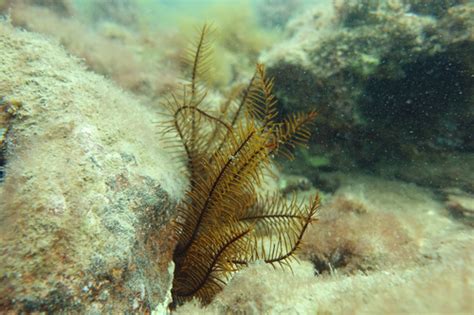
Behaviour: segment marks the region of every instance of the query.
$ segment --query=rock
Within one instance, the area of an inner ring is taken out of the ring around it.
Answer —
[[[6,143],[4,180],[0,185],[0,272],[0,312],[128,313],[149,311],[158,308],[165,309],[170,300],[173,269],[172,254],[174,243],[170,219],[173,215],[173,205],[180,197],[185,182],[157,133],[156,121],[159,117],[154,110],[137,102],[135,97],[122,91],[102,77],[87,71],[80,61],[70,56],[58,44],[39,35],[15,29],[6,22],[0,22],[0,95],[7,101],[21,102],[21,106],[10,120]]]
[[[282,193],[282,194],[286,195],[301,191],[307,191],[313,188],[311,181],[307,178],[303,176],[296,175],[282,174],[278,181],[279,189]]]
[[[275,77],[275,89],[281,105],[288,111],[315,109],[319,112],[314,140],[319,145],[317,155],[326,155],[334,166],[340,169],[352,167],[347,158],[354,161],[355,167],[364,167],[382,160],[410,160],[417,151],[438,152],[443,150],[454,151],[471,151],[474,146],[473,138],[472,91],[472,44],[474,40],[474,4],[462,1],[449,5],[445,0],[438,6],[422,6],[423,1],[335,1],[333,5],[327,0],[324,7],[321,3],[288,22],[288,38],[261,56],[261,61],[267,65],[269,75]]]
[[[390,178],[399,178],[405,181],[415,183],[419,185],[433,188],[437,190],[445,189],[447,187],[456,187],[470,193],[474,193],[474,154],[469,153],[445,152],[441,152],[435,155],[426,153],[417,155],[413,160],[408,163],[393,163],[390,165],[381,165],[379,168],[381,175]]]
[[[445,189],[446,199],[445,203],[452,216],[467,225],[474,227],[474,195],[466,193],[459,189]]]

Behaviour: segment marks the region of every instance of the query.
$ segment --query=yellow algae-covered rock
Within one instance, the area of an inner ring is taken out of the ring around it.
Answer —
[[[5,172],[0,182],[0,311],[131,312],[143,312],[168,303],[172,269],[171,257],[173,241],[168,224],[173,203],[180,196],[183,185],[180,174],[171,165],[171,159],[156,131],[155,121],[158,117],[153,110],[137,102],[133,96],[122,91],[102,77],[86,70],[79,60],[70,56],[56,43],[39,35],[15,29],[6,22],[0,22],[0,94],[3,102],[17,102],[22,104],[9,119],[2,160],[5,160]]]

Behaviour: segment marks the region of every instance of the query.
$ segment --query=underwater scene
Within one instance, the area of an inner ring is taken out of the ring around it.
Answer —
[[[0,0],[0,314],[474,314],[474,1],[461,0]]]

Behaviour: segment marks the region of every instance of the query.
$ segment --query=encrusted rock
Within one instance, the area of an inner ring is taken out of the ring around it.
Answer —
[[[474,5],[465,1],[441,1],[439,5],[422,6],[420,1],[334,1],[334,5],[327,1],[308,10],[288,23],[288,38],[263,55],[261,59],[268,67],[269,76],[275,76],[275,88],[282,105],[289,111],[315,109],[319,112],[315,141],[320,145],[317,149],[320,155],[322,150],[336,168],[373,165],[378,161],[413,160],[419,151],[432,153],[442,151],[472,151],[473,145],[472,85],[472,47],[474,39]]]
[[[173,214],[173,205],[180,196],[183,182],[156,132],[156,113],[100,76],[87,71],[78,60],[70,56],[56,43],[35,34],[14,29],[5,22],[0,24],[0,93],[7,100],[15,100],[23,104],[10,120],[5,157],[6,176],[0,186],[0,311],[42,312],[117,313],[148,311],[168,305],[173,269],[171,258],[174,243],[169,222]]]

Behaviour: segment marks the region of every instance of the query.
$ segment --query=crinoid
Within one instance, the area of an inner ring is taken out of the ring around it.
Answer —
[[[172,293],[175,304],[196,297],[205,304],[209,303],[216,293],[220,291],[233,273],[250,263],[258,260],[275,265],[288,265],[288,261],[294,258],[306,229],[315,218],[319,202],[317,195],[306,205],[300,203],[294,198],[289,201],[277,194],[263,198],[259,197],[257,190],[264,176],[269,170],[273,155],[280,154],[292,158],[292,148],[307,141],[310,134],[307,127],[314,119],[317,113],[297,114],[277,122],[276,100],[272,94],[273,80],[266,78],[264,65],[257,64],[255,73],[247,86],[235,90],[218,110],[211,111],[206,99],[207,91],[201,83],[209,68],[210,48],[208,37],[210,30],[209,25],[203,25],[193,49],[189,51],[190,80],[182,85],[181,93],[173,93],[167,101],[171,119],[166,123],[168,132],[173,132],[171,144],[178,146],[179,155],[183,157],[190,182],[185,198],[178,207],[176,230],[178,241],[174,254],[175,272]]]

